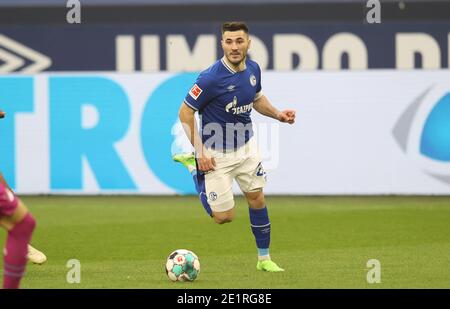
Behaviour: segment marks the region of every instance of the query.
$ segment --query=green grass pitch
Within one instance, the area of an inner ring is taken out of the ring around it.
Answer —
[[[272,229],[271,256],[282,267],[287,270],[283,273],[264,273],[256,270],[256,251],[254,239],[250,229],[247,206],[242,196],[236,199],[237,218],[231,224],[217,225],[206,215],[196,197],[148,197],[142,196],[74,197],[55,196],[51,197],[22,197],[39,222],[32,243],[47,254],[48,262],[41,266],[28,264],[26,277],[22,281],[22,288],[249,288],[450,288],[450,197],[267,197]],[[200,258],[202,272],[195,282],[169,282],[164,270],[166,257],[172,250],[186,248],[195,252]],[[66,280],[68,269],[65,264],[71,259],[78,259],[81,264],[81,284],[69,284]],[[378,259],[381,265],[381,283],[369,284],[366,279],[369,269],[366,264],[369,259]],[[3,247],[6,233],[1,229],[0,243]]]

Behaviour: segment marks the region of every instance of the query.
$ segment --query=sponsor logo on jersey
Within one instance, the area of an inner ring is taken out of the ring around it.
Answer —
[[[233,101],[227,104],[225,108],[228,113],[230,112],[230,108],[231,109],[234,108],[232,109],[236,108],[237,104],[237,98],[238,97],[234,96]]]
[[[189,92],[190,96],[194,99],[197,100],[198,96],[199,97],[203,90],[196,84],[194,84],[194,85]]]
[[[225,108],[226,112],[229,113],[235,114],[240,114],[248,112],[252,110],[253,106],[253,102],[249,104],[241,106],[237,106],[237,98],[238,97],[234,96],[233,101],[227,104]]]

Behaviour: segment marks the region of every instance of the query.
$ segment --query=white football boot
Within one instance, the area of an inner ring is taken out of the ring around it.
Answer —
[[[35,264],[39,264],[40,265],[46,262],[47,258],[44,253],[36,249],[30,245],[28,245],[28,252],[27,257],[29,261]]]

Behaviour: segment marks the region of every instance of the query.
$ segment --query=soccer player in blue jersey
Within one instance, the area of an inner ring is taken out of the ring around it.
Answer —
[[[248,202],[251,228],[255,238],[258,251],[257,269],[272,272],[285,271],[270,259],[269,250],[271,228],[263,191],[265,175],[254,137],[250,115],[253,109],[266,116],[291,124],[295,122],[295,111],[291,110],[280,111],[274,108],[262,92],[261,81],[261,71],[257,63],[247,58],[250,42],[247,24],[240,22],[227,22],[222,25],[222,46],[225,56],[200,74],[180,107],[179,118],[187,135],[195,150],[195,154],[177,154],[172,158],[187,167],[192,175],[203,206],[208,214],[219,224],[230,222],[234,219],[234,200],[232,190],[233,178],[237,181]],[[196,111],[200,114],[201,130],[199,135],[194,115]]]

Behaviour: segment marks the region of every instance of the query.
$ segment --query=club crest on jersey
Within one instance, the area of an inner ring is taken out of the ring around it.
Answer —
[[[189,94],[193,99],[197,100],[198,96],[199,97],[203,90],[196,84],[194,84],[194,85],[189,92]]]
[[[255,87],[257,82],[256,77],[252,74],[250,77],[250,84],[254,87]]]

